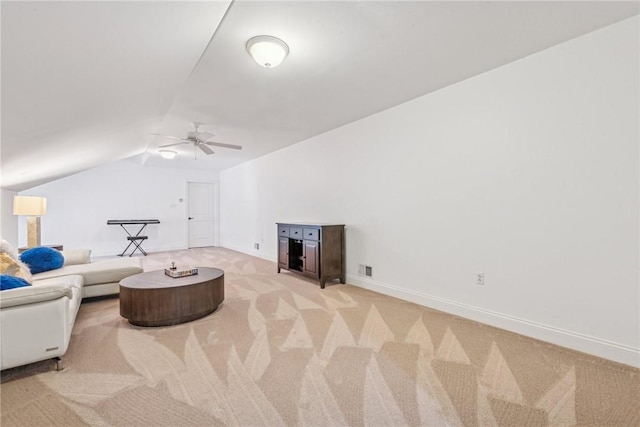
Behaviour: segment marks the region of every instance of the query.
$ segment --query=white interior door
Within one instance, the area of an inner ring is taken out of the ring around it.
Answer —
[[[188,244],[190,248],[211,246],[215,246],[215,202],[214,183],[188,182],[188,232],[189,240]]]

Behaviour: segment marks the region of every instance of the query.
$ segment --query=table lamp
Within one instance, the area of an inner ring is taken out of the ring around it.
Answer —
[[[40,216],[46,214],[46,198],[41,197],[21,196],[14,196],[13,211],[13,215],[22,215],[27,216],[27,247],[31,248],[41,245],[41,237]]]

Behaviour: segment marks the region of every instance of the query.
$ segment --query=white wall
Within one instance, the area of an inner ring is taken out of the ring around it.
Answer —
[[[0,189],[0,221],[1,225],[0,230],[0,236],[14,246],[17,247],[18,239],[18,217],[13,215],[13,197],[18,193],[5,189]]]
[[[221,245],[276,260],[276,221],[315,221],[347,224],[347,264],[348,282],[621,362],[640,366],[639,215],[639,18],[635,17],[274,153],[221,173]],[[373,266],[373,279],[357,277],[358,263]],[[486,286],[474,285],[475,272],[485,272]],[[260,252],[251,245],[263,239]]]
[[[105,224],[110,219],[134,219],[153,218],[161,220],[159,225],[148,225],[143,234],[150,237],[142,246],[147,252],[187,248],[187,181],[218,182],[218,174],[206,171],[142,166],[139,162],[129,159],[94,168],[29,190],[23,193],[47,198],[47,215],[41,218],[42,244],[63,244],[65,248],[90,248],[94,256],[114,255],[122,252],[126,245],[126,232],[119,226]],[[26,244],[26,223],[21,217],[20,228],[20,245]],[[129,230],[138,231],[135,226]]]

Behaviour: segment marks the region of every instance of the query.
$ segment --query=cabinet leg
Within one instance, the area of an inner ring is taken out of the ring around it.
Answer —
[[[342,274],[340,277],[340,282],[341,284],[345,284],[346,283],[346,279],[345,274]]]
[[[324,289],[325,287],[326,280],[325,282],[325,280],[321,280],[320,283],[321,289]]]
[[[279,267],[277,267],[277,273],[279,274],[281,270],[281,268]]]

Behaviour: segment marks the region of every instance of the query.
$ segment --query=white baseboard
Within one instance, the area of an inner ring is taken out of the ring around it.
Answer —
[[[589,354],[620,363],[640,368],[640,349],[635,348],[588,336],[575,332],[566,330],[476,307],[454,301],[401,288],[368,278],[351,274],[347,274],[347,282],[354,285],[380,293],[476,321],[492,326]]]
[[[92,250],[91,258],[109,258],[114,257],[119,255],[126,246],[125,244],[117,253],[115,251],[97,250]],[[150,254],[160,252],[179,251],[189,249],[185,246],[173,247],[153,247],[149,248],[142,246],[145,251]],[[134,256],[144,256],[137,249]],[[133,249],[129,248],[125,257],[128,257],[132,250]]]
[[[274,256],[270,256],[259,250],[242,248],[229,245],[222,245],[219,247],[223,247],[235,251],[256,257],[263,259],[268,261],[277,262],[277,258]]]

